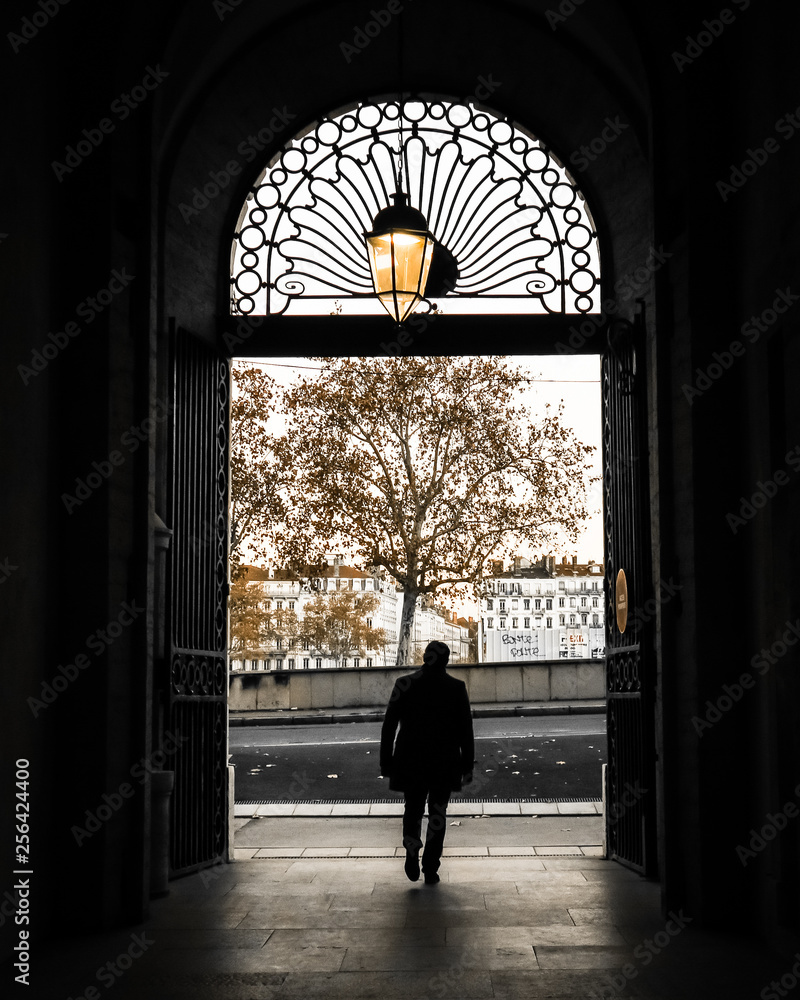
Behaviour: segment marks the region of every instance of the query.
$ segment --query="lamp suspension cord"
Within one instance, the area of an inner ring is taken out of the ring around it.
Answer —
[[[403,11],[402,8],[398,14],[398,83],[399,91],[398,96],[399,118],[399,138],[398,161],[398,192],[402,193],[403,189],[403,156],[404,152],[403,147]]]

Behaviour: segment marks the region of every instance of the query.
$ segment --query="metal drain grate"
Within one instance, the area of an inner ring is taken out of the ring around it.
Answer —
[[[403,800],[400,796],[392,798],[354,798],[332,799],[292,798],[270,799],[236,801],[235,805],[294,805],[298,804],[311,805],[350,805],[395,804],[402,805]],[[451,800],[451,805],[508,804],[529,803],[533,804],[546,803],[552,804],[563,803],[588,803],[601,801],[594,797],[572,797],[541,797],[495,798],[467,798],[461,797]]]

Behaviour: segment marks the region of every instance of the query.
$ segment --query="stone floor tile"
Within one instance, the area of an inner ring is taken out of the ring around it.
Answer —
[[[599,845],[595,846],[588,845],[581,848],[583,853],[588,857],[604,858],[604,851],[603,847]]]
[[[260,859],[302,857],[305,848],[260,848],[255,854],[255,858]]]
[[[351,847],[348,856],[352,858],[395,858],[395,849],[392,847],[380,848],[382,847]]]
[[[294,813],[296,806],[294,803],[264,803],[256,807],[255,812],[255,817],[291,817]]]
[[[488,856],[488,847],[450,847],[445,845],[443,849],[443,857],[473,857]]]
[[[330,815],[334,817],[339,816],[354,817],[370,815],[371,803],[339,803],[334,804]]]
[[[657,1000],[650,994],[640,992],[634,983],[627,986],[624,994],[609,991],[609,987],[604,982],[602,972],[590,971],[569,971],[557,972],[542,970],[534,975],[510,971],[495,971],[491,973],[493,1000],[568,1000],[585,1000],[590,997],[605,998],[612,997],[617,1000]],[[680,1000],[687,1000],[684,996]]]
[[[257,849],[253,848],[234,848],[234,857],[236,861],[241,861],[250,860],[257,853]]]
[[[171,950],[175,949],[222,948],[234,950],[246,948],[261,948],[273,933],[273,929],[249,928],[238,928],[222,929],[218,928],[206,929],[200,928],[196,929],[171,927],[160,930],[156,937],[156,944],[159,949]]]
[[[524,816],[545,816],[558,815],[558,803],[528,803],[520,803],[520,813]]]
[[[549,970],[604,969],[617,970],[631,962],[631,952],[628,947],[600,946],[544,946],[534,945],[540,968]]]
[[[292,815],[298,817],[311,817],[330,816],[333,808],[333,803],[322,804],[300,803],[295,806]]]
[[[486,971],[460,970],[445,972],[406,970],[401,977],[394,971],[373,971],[359,972],[342,971],[335,975],[304,973],[291,973],[286,977],[279,995],[282,1000],[364,1000],[413,1000],[442,997],[461,1000],[491,1000],[494,995],[490,973]]]
[[[522,846],[516,847],[494,847],[490,845],[488,849],[489,856],[536,856],[535,848]]]
[[[559,815],[597,815],[597,811],[593,802],[571,802],[569,803],[558,803],[558,811]]]
[[[568,855],[574,855],[581,856],[583,853],[581,846],[565,845],[560,846],[537,846],[535,849],[537,856]]]

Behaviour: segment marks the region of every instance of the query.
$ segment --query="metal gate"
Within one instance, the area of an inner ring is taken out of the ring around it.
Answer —
[[[656,875],[654,692],[653,619],[648,602],[652,595],[649,552],[648,474],[644,372],[637,372],[644,324],[613,320],[608,327],[608,345],[602,364],[606,593],[606,673],[608,757],[606,792],[606,830],[609,857],[647,875]]]
[[[228,560],[227,527],[228,483],[229,365],[215,350],[179,328],[172,337],[173,396],[172,401],[171,544],[168,601],[169,673],[166,729],[178,737],[179,747],[173,759],[175,782],[171,810],[170,872],[174,877],[222,860],[227,851],[227,602]]]

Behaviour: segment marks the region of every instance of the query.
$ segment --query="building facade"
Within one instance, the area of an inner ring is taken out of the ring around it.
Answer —
[[[230,665],[232,671],[279,670],[390,666],[396,662],[399,607],[400,603],[395,585],[383,574],[373,574],[344,565],[339,555],[327,558],[325,566],[318,568],[311,577],[302,579],[288,570],[248,567],[247,585],[262,593],[262,608],[265,613],[276,611],[293,612],[301,622],[305,606],[319,594],[333,594],[339,592],[374,595],[378,600],[378,608],[367,618],[367,625],[384,631],[387,640],[379,649],[353,650],[338,659],[309,640],[291,635],[291,627],[285,635],[278,634],[260,647],[231,654]]]
[[[576,658],[602,658],[605,652],[604,571],[601,563],[578,564],[576,558],[556,564],[553,557],[544,557],[536,564],[523,557],[517,557],[506,571],[496,563],[494,574],[486,580],[480,604],[481,662],[494,662],[565,659]]]

